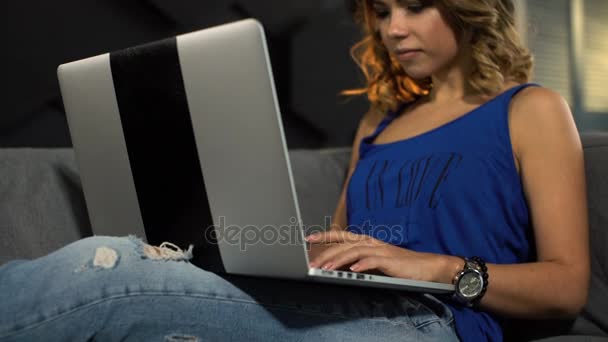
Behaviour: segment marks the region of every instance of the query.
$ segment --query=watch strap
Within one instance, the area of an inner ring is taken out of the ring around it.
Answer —
[[[485,262],[481,257],[475,256],[469,260],[473,261],[476,265],[477,270],[481,272],[483,280],[483,286],[482,290],[478,296],[472,301],[473,307],[478,307],[479,303],[485,294],[486,293],[489,282],[489,275],[487,271],[487,266]]]
[[[458,285],[459,278],[463,275],[468,271],[473,270],[477,271],[481,276],[483,280],[483,285],[482,289],[478,295],[474,298],[466,300],[463,296],[460,296],[457,288],[453,298],[454,300],[459,303],[468,307],[477,307],[480,301],[485,294],[488,286],[488,282],[489,276],[487,271],[487,267],[484,260],[481,257],[475,256],[470,258],[461,257],[464,261],[463,269],[456,274],[453,281],[454,285]]]

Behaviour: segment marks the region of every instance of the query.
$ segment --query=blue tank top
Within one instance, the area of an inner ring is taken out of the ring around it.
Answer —
[[[360,144],[359,161],[351,177],[347,191],[347,210],[348,230],[360,234],[367,234],[386,242],[416,251],[461,256],[480,256],[489,263],[504,264],[528,262],[535,257],[529,213],[520,178],[515,165],[508,125],[508,110],[511,99],[518,91],[533,84],[523,84],[508,90],[455,120],[420,135],[390,143],[374,144],[374,140],[398,115],[403,107],[387,115],[372,135],[363,138]],[[457,331],[462,341],[502,341],[502,330],[498,320],[492,315],[450,303],[449,298],[443,298],[454,314]]]

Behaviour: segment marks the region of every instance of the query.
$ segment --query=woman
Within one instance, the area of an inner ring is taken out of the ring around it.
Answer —
[[[567,105],[559,95],[549,90],[527,84],[532,66],[531,56],[521,45],[514,27],[513,2],[508,0],[446,1],[404,1],[374,0],[358,3],[357,15],[368,36],[353,51],[368,80],[368,87],[348,94],[367,93],[372,109],[362,120],[353,150],[349,186],[343,193],[336,213],[334,231],[316,239],[343,243],[323,253],[312,265],[334,269],[352,263],[351,269],[358,271],[377,270],[392,276],[449,283],[463,266],[462,256],[480,256],[486,263],[490,286],[477,299],[480,312],[451,304],[459,334],[465,341],[484,337],[499,340],[500,329],[495,317],[545,318],[575,315],[585,304],[589,273],[585,189],[582,153],[578,135]],[[401,227],[400,231],[390,230],[391,236],[374,229],[379,225]],[[389,244],[364,236],[380,236]],[[356,236],[342,231],[348,222],[347,230],[361,234]],[[387,116],[382,115],[388,108],[395,111]],[[576,279],[567,285],[560,279]]]
[[[350,171],[329,232],[308,237],[310,244],[325,247],[311,262],[318,268],[380,272],[391,276],[452,283],[459,289],[454,297],[437,298],[390,291],[224,276],[205,272],[171,254],[173,261],[160,262],[155,259],[168,250],[148,246],[135,239],[100,237],[83,239],[38,260],[11,262],[0,269],[0,340],[116,340],[120,339],[188,341],[237,339],[242,340],[302,339],[454,341],[502,340],[499,317],[561,317],[575,315],[585,303],[589,271],[585,193],[581,145],[567,104],[552,91],[527,84],[532,59],[516,38],[511,0],[359,0],[355,10],[367,36],[353,51],[368,80],[368,87],[347,94],[367,94],[372,106],[361,122],[354,143]],[[102,252],[91,262],[92,250]]]

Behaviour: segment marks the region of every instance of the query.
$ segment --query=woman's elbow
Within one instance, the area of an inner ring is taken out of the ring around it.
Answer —
[[[563,286],[562,291],[554,301],[554,305],[550,311],[552,311],[551,315],[555,318],[561,318],[566,319],[573,318],[580,314],[587,302],[588,298],[589,276],[587,272],[582,272],[585,274],[569,278],[574,282],[567,286]]]
[[[555,314],[556,318],[569,319],[577,317],[583,309],[586,303],[586,300],[574,299],[570,299],[565,301],[558,307],[555,308]]]

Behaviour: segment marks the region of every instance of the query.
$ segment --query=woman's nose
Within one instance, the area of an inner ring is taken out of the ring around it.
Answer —
[[[395,38],[406,38],[409,34],[408,20],[405,18],[405,14],[398,10],[391,13],[389,20],[389,24],[387,33],[390,37]]]

